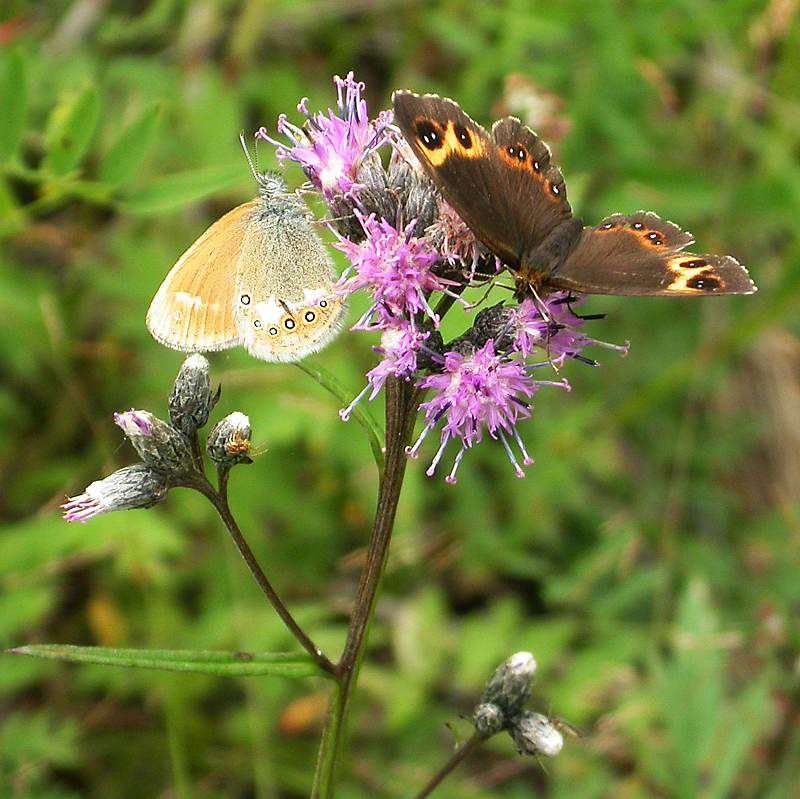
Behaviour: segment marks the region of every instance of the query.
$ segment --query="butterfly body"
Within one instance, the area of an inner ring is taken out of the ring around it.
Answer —
[[[697,255],[682,251],[693,242],[691,235],[653,213],[642,211],[630,215],[614,214],[589,228],[573,216],[561,170],[551,162],[551,150],[535,133],[511,116],[496,122],[489,133],[450,99],[401,91],[393,95],[395,121],[428,175],[448,202],[481,241],[515,274],[518,295],[564,290],[586,293],[633,295],[692,296],[711,294],[748,294],[757,290],[744,268],[731,256]]]
[[[267,361],[295,361],[322,348],[338,332],[346,305],[335,292],[333,266],[326,249],[311,226],[308,211],[298,198],[288,193],[282,179],[273,175],[258,175],[260,196],[231,210],[209,228],[176,263],[155,295],[147,315],[147,325],[153,337],[170,348],[188,352],[205,352],[243,345],[252,355]]]

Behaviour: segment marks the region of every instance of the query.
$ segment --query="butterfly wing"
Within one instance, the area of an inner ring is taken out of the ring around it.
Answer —
[[[251,226],[246,235],[236,277],[236,317],[243,344],[254,357],[271,362],[289,362],[298,360],[323,348],[340,330],[347,305],[335,291],[333,265],[327,250],[312,228],[304,213],[289,206],[282,206],[282,213],[265,213],[258,225]]]
[[[615,214],[606,218],[597,226],[584,228],[575,246],[545,282],[548,287],[586,293],[621,295],[697,296],[707,294],[749,294],[757,291],[745,268],[730,256],[702,255],[684,252],[684,248],[693,242],[692,236],[672,223],[663,220],[650,211],[630,215]]]
[[[437,96],[398,91],[393,96],[395,120],[413,151],[443,196],[482,242],[512,269],[518,268],[525,253],[534,248],[562,221],[572,216],[560,170],[550,164],[550,149],[527,127],[510,117],[495,123],[490,135],[454,102]]]
[[[241,337],[234,313],[234,281],[243,244],[259,202],[254,200],[233,209],[212,225],[181,257],[164,280],[149,307],[146,320],[148,329],[156,340],[168,347],[185,352],[201,352],[225,349],[240,343]]]

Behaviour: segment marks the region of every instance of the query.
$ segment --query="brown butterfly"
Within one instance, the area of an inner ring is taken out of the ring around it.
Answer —
[[[481,242],[515,273],[518,294],[566,290],[589,294],[691,296],[714,294],[750,294],[757,290],[746,269],[732,257],[682,252],[693,240],[691,235],[651,212],[609,215],[593,228],[573,217],[561,171],[551,161],[550,148],[529,128],[512,116],[497,121],[489,133],[464,113],[456,102],[437,96],[398,91],[393,94],[394,120],[432,181]]]

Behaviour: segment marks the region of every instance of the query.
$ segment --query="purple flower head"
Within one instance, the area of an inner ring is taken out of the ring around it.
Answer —
[[[348,294],[362,288],[368,288],[373,292],[374,303],[355,328],[385,327],[392,324],[392,318],[409,317],[423,312],[438,325],[438,320],[427,300],[426,293],[445,290],[452,282],[439,277],[431,271],[440,256],[427,239],[412,236],[416,224],[412,221],[403,231],[399,231],[383,218],[379,222],[373,214],[366,217],[356,209],[355,214],[366,235],[366,239],[357,244],[343,237],[334,245],[348,257],[352,266],[346,271],[340,284],[341,291]],[[348,277],[353,270],[357,274]]]
[[[369,392],[369,401],[375,399],[389,377],[393,376],[409,380],[417,371],[417,355],[422,343],[432,334],[415,329],[411,322],[401,319],[394,319],[391,324],[383,329],[380,345],[372,347],[374,351],[383,356],[379,364],[367,373],[368,384],[347,408],[342,409],[339,414],[343,421],[348,421],[353,409]]]
[[[104,479],[92,482],[82,494],[70,498],[61,506],[64,512],[64,519],[69,522],[85,522],[94,517],[112,511],[151,507],[165,497],[168,489],[167,478],[142,463],[120,469]]]
[[[120,413],[113,413],[113,421],[122,429],[126,436],[133,437],[143,436],[148,437],[152,435],[154,417],[148,411],[138,411],[133,409]]]
[[[591,345],[604,347],[618,352],[623,355],[627,354],[628,344],[620,346],[587,337],[580,329],[584,323],[585,318],[591,319],[596,317],[581,317],[574,313],[571,307],[583,299],[570,298],[569,293],[557,293],[544,300],[525,299],[516,309],[511,311],[516,333],[513,348],[527,358],[535,346],[545,350],[550,361],[565,357],[576,357],[596,366],[596,362],[583,358],[580,354],[584,348]]]
[[[473,232],[450,205],[442,200],[439,205],[439,213],[437,218],[426,231],[426,235],[433,241],[445,260],[452,264],[460,264],[470,271],[470,279],[474,276],[476,268],[481,258],[486,256],[486,251]],[[501,263],[495,256],[494,260],[495,271],[499,271]]]
[[[327,114],[320,112],[312,113],[308,108],[308,99],[303,97],[297,109],[306,116],[306,122],[302,128],[290,123],[284,113],[278,118],[277,131],[289,138],[289,146],[270,137],[262,126],[255,136],[275,145],[278,158],[292,160],[300,164],[308,178],[329,199],[335,195],[358,190],[357,173],[364,158],[387,141],[392,115],[390,111],[381,112],[375,121],[369,121],[366,103],[361,96],[365,84],[355,81],[352,70],[345,78],[334,77],[338,95],[336,110],[328,109]]]
[[[448,443],[453,439],[460,441],[461,446],[446,482],[453,483],[466,450],[482,440],[484,427],[491,437],[501,441],[518,477],[523,477],[524,473],[510,447],[508,435],[515,440],[522,454],[524,465],[533,463],[517,431],[518,421],[531,415],[529,399],[537,390],[539,386],[553,383],[549,381],[538,381],[531,376],[523,360],[509,360],[495,354],[493,341],[489,341],[472,355],[451,352],[445,353],[443,372],[423,379],[419,384],[420,388],[434,390],[434,396],[420,406],[425,412],[426,425],[415,444],[407,453],[415,458],[424,438],[443,420],[440,447],[427,472],[429,476],[433,475]],[[569,391],[569,385],[565,380],[555,384]]]

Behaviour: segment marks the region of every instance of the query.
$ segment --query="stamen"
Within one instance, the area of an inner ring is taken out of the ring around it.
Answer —
[[[597,346],[620,353],[623,358],[628,354],[630,346],[630,341],[626,341],[624,345],[618,345],[611,343],[589,338],[585,338],[585,342],[590,345]]]
[[[502,429],[498,428],[499,437],[508,457],[509,460],[514,468],[517,478],[524,478],[525,474],[515,457],[510,447],[506,437]]]
[[[457,454],[452,468],[450,474],[445,479],[447,483],[454,484],[457,482],[456,475],[466,451],[466,447],[463,445]]]
[[[534,459],[529,454],[526,449],[523,441],[516,427],[512,427],[512,431],[517,444],[523,456],[523,464],[527,466],[534,464]]]
[[[429,467],[426,471],[426,475],[430,477],[434,474],[439,462],[450,439],[450,432],[444,432],[441,445]]]
[[[537,386],[547,386],[561,388],[568,392],[572,391],[571,390],[571,386],[565,377],[562,381],[536,380],[535,382]]]
[[[353,410],[356,406],[371,389],[371,385],[368,384],[347,407],[339,411],[339,415],[342,420],[346,422],[348,421]]]

